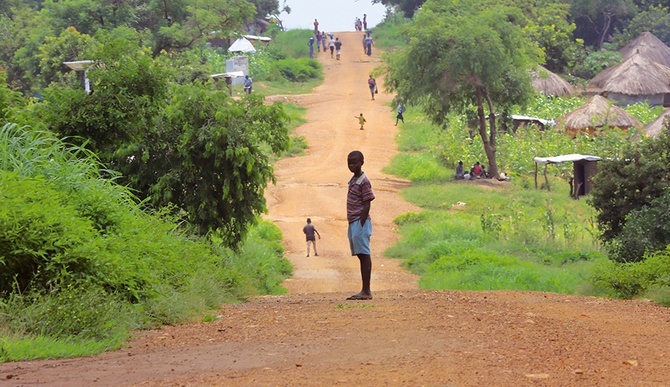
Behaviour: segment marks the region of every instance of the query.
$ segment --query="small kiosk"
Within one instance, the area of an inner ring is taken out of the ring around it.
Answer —
[[[569,154],[552,157],[534,157],[535,167],[535,187],[537,190],[538,184],[537,180],[538,176],[538,164],[544,165],[543,172],[547,189],[550,190],[549,183],[547,177],[547,165],[555,163],[573,162],[573,181],[571,184],[571,195],[574,199],[588,194],[592,188],[592,184],[591,180],[597,171],[597,161],[602,160],[597,156],[574,154]],[[574,183],[574,190],[572,188]]]

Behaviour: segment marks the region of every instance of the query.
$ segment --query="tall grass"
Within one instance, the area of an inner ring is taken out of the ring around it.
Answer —
[[[590,153],[604,156],[615,155],[627,139],[625,135],[615,132],[596,139],[579,138],[572,141],[562,133],[550,130],[543,132],[529,128],[499,137],[497,158],[503,169],[514,176],[511,182],[482,179],[470,181],[454,181],[452,175],[457,160],[462,159],[468,166],[476,161],[487,162],[480,141],[476,135],[472,140],[463,118],[452,116],[444,129],[437,127],[415,112],[412,119],[402,126],[398,138],[399,148],[404,151],[392,161],[386,171],[413,180],[414,185],[402,192],[405,199],[423,208],[422,212],[404,214],[395,219],[402,237],[398,243],[385,251],[387,256],[405,259],[404,266],[421,276],[420,283],[424,288],[485,290],[504,289],[532,290],[566,293],[582,293],[594,291],[590,279],[595,267],[608,261],[598,242],[593,210],[585,200],[574,200],[569,197],[569,188],[565,178],[572,166],[551,168],[549,179],[552,190],[534,189],[532,157],[570,153]]]
[[[291,272],[291,265],[282,257],[281,236],[278,227],[263,221],[253,227],[239,254],[201,238],[186,234],[175,221],[160,213],[147,213],[129,190],[103,177],[94,156],[81,148],[68,145],[47,133],[7,124],[0,131],[0,242],[2,246],[0,296],[0,361],[92,353],[120,346],[132,330],[197,319],[206,311],[217,309],[221,303],[242,300],[252,295],[284,292],[280,284]]]

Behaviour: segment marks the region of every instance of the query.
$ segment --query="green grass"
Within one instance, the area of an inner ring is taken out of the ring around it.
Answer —
[[[423,208],[421,212],[404,214],[395,219],[402,239],[383,253],[387,256],[404,259],[404,265],[412,272],[421,275],[420,284],[423,288],[438,289],[488,290],[505,289],[545,291],[564,293],[598,293],[591,281],[597,266],[608,260],[597,240],[597,228],[594,222],[595,214],[585,198],[574,200],[568,196],[569,187],[564,177],[571,167],[549,169],[550,192],[540,175],[536,190],[531,167],[532,157],[542,154],[576,153],[580,146],[591,147],[600,146],[601,151],[616,154],[626,137],[616,135],[589,142],[581,140],[567,141],[557,133],[543,134],[530,130],[502,138],[498,150],[499,163],[514,175],[511,183],[492,180],[454,181],[452,176],[456,160],[463,159],[469,167],[475,160],[486,161],[478,136],[471,143],[463,119],[455,116],[444,129],[435,127],[414,107],[411,120],[406,121],[397,137],[399,149],[403,152],[395,157],[385,171],[412,180],[413,186],[402,191],[403,198]]]
[[[305,82],[274,81],[255,82],[254,86],[254,90],[265,95],[293,95],[310,94],[315,87],[320,85],[323,83],[323,79],[311,79]]]
[[[386,256],[405,259],[404,265],[411,271],[422,276],[420,282],[423,288],[482,290],[509,289],[574,293],[583,288],[594,262],[606,260],[589,228],[590,209],[584,201],[573,201],[565,192],[524,189],[509,183],[503,183],[499,186],[480,185],[481,181],[462,181],[436,184],[421,184],[402,191],[405,199],[422,207],[423,211],[417,214],[404,214],[396,219],[402,238],[396,245],[386,250]]]

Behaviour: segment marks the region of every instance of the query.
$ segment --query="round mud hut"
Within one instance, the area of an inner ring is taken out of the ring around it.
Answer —
[[[618,65],[604,70],[590,81],[588,88],[592,90],[597,88],[601,94],[605,95],[619,105],[624,106],[645,101],[652,106],[670,106],[670,67],[646,58],[637,53]]]
[[[574,88],[566,80],[542,66],[538,66],[538,70],[531,71],[531,84],[538,92],[548,96],[559,96],[574,94]]]
[[[662,41],[650,32],[646,31],[639,36],[627,45],[619,50],[623,60],[625,60],[636,54],[639,54],[647,59],[664,65],[670,67],[670,48]]]
[[[643,136],[655,139],[659,137],[659,136],[663,131],[667,131],[670,126],[670,108],[664,111],[658,118],[646,125],[633,137],[637,140],[639,137],[638,133],[643,135]]]
[[[641,128],[642,124],[634,117],[621,108],[614,105],[605,98],[599,95],[594,95],[589,101],[572,112],[563,116],[558,119],[558,128],[563,129],[569,135],[574,138],[579,132],[584,132],[591,136],[595,136],[604,128],[618,128],[627,131],[631,128]]]

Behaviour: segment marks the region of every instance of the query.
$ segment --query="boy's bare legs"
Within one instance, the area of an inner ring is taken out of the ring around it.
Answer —
[[[372,266],[371,257],[369,254],[358,254],[357,257],[359,258],[362,281],[362,289],[359,293],[349,297],[348,300],[367,300],[372,299],[372,296],[370,288],[371,276],[371,270]]]

